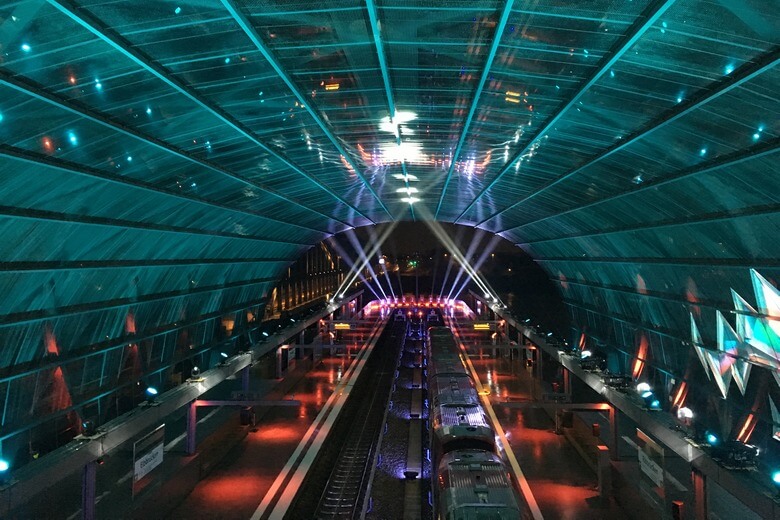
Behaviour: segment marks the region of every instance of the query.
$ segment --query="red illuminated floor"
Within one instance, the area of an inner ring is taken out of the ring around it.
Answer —
[[[246,439],[237,446],[211,474],[199,483],[185,502],[174,511],[170,518],[207,519],[245,519],[250,518],[280,471],[294,451],[299,442],[348,366],[348,358],[325,358],[321,364],[313,369],[283,398],[300,400],[302,404],[297,408],[273,408],[261,419],[256,432],[250,432]]]
[[[542,410],[537,408],[513,409],[495,405],[494,410],[509,438],[516,457],[543,514],[546,519],[580,519],[587,520],[643,518],[641,510],[626,512],[612,500],[602,503],[598,495],[596,475],[564,436],[555,434],[553,420]],[[482,383],[491,387],[491,398],[494,402],[530,399],[532,391],[531,376],[519,360],[471,358]]]

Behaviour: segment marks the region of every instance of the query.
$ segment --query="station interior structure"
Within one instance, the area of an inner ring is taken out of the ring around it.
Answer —
[[[359,318],[376,295],[383,243],[400,221],[431,229],[459,262],[465,284],[460,297],[479,319],[502,323],[498,340],[527,354],[537,386],[553,394],[565,383],[568,399],[611,406],[613,443],[628,437],[634,447],[604,463],[616,473],[628,459],[657,485],[634,494],[638,505],[662,497],[657,518],[780,518],[780,239],[780,176],[778,172],[780,9],[776,0],[328,0],[132,0],[3,0],[0,11],[0,517],[31,518],[48,502],[47,515],[71,518],[120,517],[100,510],[111,502],[130,518],[156,499],[100,500],[102,464],[132,467],[128,454],[170,417],[193,422],[203,414],[186,406],[291,340],[312,341],[321,318]],[[534,260],[565,307],[565,331],[554,330],[510,304],[504,283],[489,283],[468,263],[480,254],[452,242],[449,224],[475,228]],[[374,230],[350,258],[333,240]],[[583,499],[565,517],[593,518],[593,504]],[[672,473],[684,498],[659,491]],[[604,381],[611,373],[627,377],[621,394]],[[666,465],[647,460],[647,445],[657,446]],[[601,360],[601,377],[585,370],[587,357]],[[195,456],[195,438],[186,438],[185,456]]]

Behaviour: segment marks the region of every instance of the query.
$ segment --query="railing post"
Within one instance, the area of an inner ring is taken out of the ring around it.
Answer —
[[[196,402],[194,399],[189,405],[187,412],[187,421],[186,444],[186,453],[189,455],[194,455],[196,450],[196,438],[197,416],[197,409]]]

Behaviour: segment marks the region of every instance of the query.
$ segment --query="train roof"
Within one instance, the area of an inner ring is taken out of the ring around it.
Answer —
[[[435,408],[436,421],[443,425],[447,425],[452,426],[456,425],[465,426],[480,426],[490,428],[481,406],[476,404],[468,405],[450,405],[438,403]]]
[[[432,399],[435,404],[445,406],[481,406],[476,389],[471,388],[471,390],[463,392],[441,391],[434,395]]]
[[[497,456],[489,452],[474,450],[452,451],[443,457],[439,466],[439,478],[440,516],[447,519],[458,520],[514,520],[520,518],[520,509],[514,489],[507,475],[506,467]]]

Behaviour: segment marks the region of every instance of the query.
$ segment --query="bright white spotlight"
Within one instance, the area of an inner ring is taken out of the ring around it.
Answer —
[[[686,407],[682,407],[677,411],[677,415],[678,419],[692,419],[694,415],[692,410],[690,408]]]
[[[586,359],[592,356],[592,352],[589,350],[583,350],[580,355],[581,359]]]
[[[636,389],[637,393],[642,394],[648,391],[651,391],[651,388],[649,384],[645,382],[644,382],[637,384]]]
[[[388,143],[380,145],[380,151],[379,162],[382,164],[406,162],[407,163],[413,163],[420,162],[423,156],[421,143],[405,141],[399,144],[395,143]]]
[[[391,133],[397,136],[399,135],[399,127],[403,124],[414,120],[418,117],[416,113],[409,111],[397,111],[392,121],[389,116],[387,116],[381,119],[379,125],[379,130]],[[414,133],[408,129],[404,129],[404,134]]]

